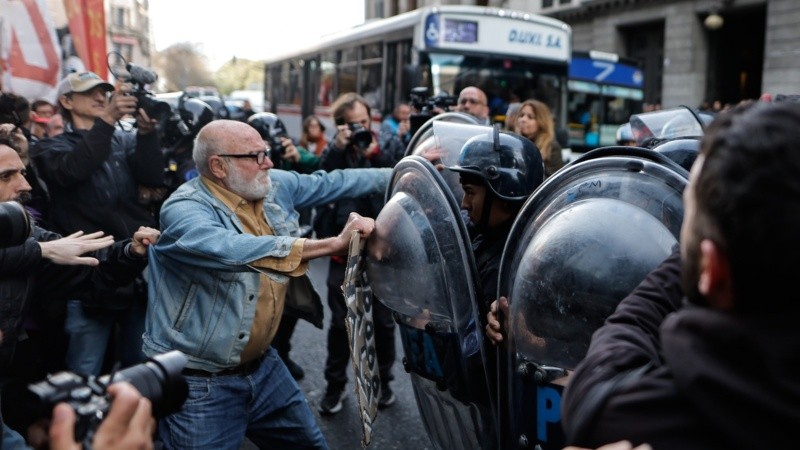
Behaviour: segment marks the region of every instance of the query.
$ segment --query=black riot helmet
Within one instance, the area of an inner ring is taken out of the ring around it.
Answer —
[[[700,138],[679,138],[660,143],[652,149],[657,152],[664,155],[684,168],[687,172],[691,170],[691,167],[700,151]]]
[[[514,133],[502,132],[496,126],[488,132],[473,137],[466,141],[460,152],[457,164],[448,168],[462,174],[469,174],[481,178],[489,189],[496,197],[508,201],[523,201],[544,181],[544,170],[543,161],[539,151],[535,144],[529,140]]]
[[[267,112],[262,112],[251,115],[248,119],[248,123],[259,132],[263,140],[270,142],[281,136],[287,136],[288,134],[285,126],[276,114]]]
[[[214,113],[211,107],[204,101],[194,98],[189,98],[183,102],[179,108],[179,113],[184,123],[186,124],[190,131],[190,136],[196,136],[200,129],[214,119]]]
[[[207,103],[195,98],[180,100],[178,107],[173,110],[173,114],[168,118],[164,127],[164,133],[162,137],[162,143],[170,147],[180,147],[185,145],[193,140],[201,128],[213,120],[214,116],[213,110]]]

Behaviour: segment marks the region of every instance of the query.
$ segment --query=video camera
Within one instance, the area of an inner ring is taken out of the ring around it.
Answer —
[[[172,351],[151,358],[141,364],[107,375],[97,378],[93,376],[84,377],[71,372],[60,372],[49,376],[46,380],[29,385],[29,391],[33,396],[40,416],[49,416],[57,403],[66,402],[75,410],[77,418],[75,426],[75,439],[90,444],[95,432],[107,415],[112,401],[106,390],[107,386],[115,382],[126,381],[135,387],[142,395],[151,401],[155,418],[161,418],[180,410],[188,395],[188,388],[182,373],[187,361],[186,356],[179,351]]]
[[[22,245],[25,241],[32,233],[33,224],[29,215],[25,209],[20,203],[14,201],[0,202],[0,248],[12,247]]]
[[[436,109],[441,109],[445,111],[450,111],[450,108],[458,105],[458,97],[447,95],[444,91],[434,96],[429,96],[429,88],[424,86],[412,88],[409,96],[411,105],[419,112],[410,115],[409,119],[410,123],[410,132],[413,136],[419,128],[428,120],[437,114]]]
[[[129,74],[125,81],[131,82],[135,87],[130,93],[137,98],[139,107],[143,109],[149,117],[163,123],[171,114],[171,108],[169,104],[163,101],[156,100],[153,93],[145,88],[146,85],[154,83],[158,78],[157,74],[150,70],[132,63],[127,63],[126,68]]]

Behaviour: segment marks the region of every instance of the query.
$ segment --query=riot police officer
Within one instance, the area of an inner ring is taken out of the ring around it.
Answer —
[[[500,132],[496,126],[493,132],[479,135],[468,140],[462,148],[456,165],[448,168],[459,173],[464,195],[461,201],[461,207],[468,217],[468,222],[476,264],[480,277],[482,293],[481,317],[484,318],[490,304],[496,296],[498,270],[505,241],[518,212],[527,198],[544,180],[543,160],[536,146],[529,140],[511,132]]]

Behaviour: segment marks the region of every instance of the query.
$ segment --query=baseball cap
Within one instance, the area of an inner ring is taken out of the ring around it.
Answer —
[[[102,87],[107,91],[114,91],[114,86],[100,78],[98,75],[92,72],[81,72],[79,73],[71,73],[59,82],[57,93],[58,97],[74,92],[83,93],[81,92],[86,92],[98,86]]]

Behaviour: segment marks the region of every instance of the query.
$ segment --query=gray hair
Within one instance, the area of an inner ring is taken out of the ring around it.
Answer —
[[[200,174],[210,178],[211,172],[208,166],[208,161],[211,156],[217,153],[214,149],[215,145],[214,139],[211,137],[206,137],[204,133],[205,129],[201,129],[194,141],[193,148],[192,158],[196,168]]]

